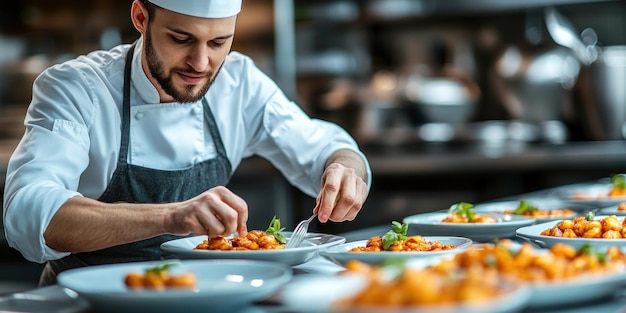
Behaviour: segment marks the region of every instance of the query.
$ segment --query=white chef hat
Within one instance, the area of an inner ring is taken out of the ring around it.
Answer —
[[[162,8],[175,12],[196,17],[209,18],[221,18],[233,16],[240,12],[242,0],[148,0],[152,3]]]

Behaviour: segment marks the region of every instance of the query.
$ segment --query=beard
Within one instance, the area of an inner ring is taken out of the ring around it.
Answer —
[[[215,74],[211,72],[197,72],[191,67],[177,67],[173,68],[167,73],[163,64],[157,56],[151,40],[150,29],[148,28],[145,34],[145,46],[148,68],[152,77],[155,79],[165,93],[170,96],[176,101],[182,103],[189,103],[196,102],[203,98],[214,81],[221,68],[221,66]],[[195,75],[204,75],[209,77],[208,81],[199,87],[197,91],[193,90],[198,86],[194,85],[187,85],[181,90],[177,89],[172,80],[172,73],[175,72],[189,73]]]

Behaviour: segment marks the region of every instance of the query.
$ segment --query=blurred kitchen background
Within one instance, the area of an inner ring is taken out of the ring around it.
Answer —
[[[244,0],[233,49],[251,55],[265,72],[275,79],[287,94],[313,117],[334,121],[353,134],[369,158],[374,173],[371,194],[358,218],[352,222],[311,225],[313,231],[340,233],[388,223],[416,213],[444,209],[454,202],[483,202],[577,182],[593,180],[626,171],[626,0],[343,0]],[[48,66],[88,52],[134,41],[138,36],[129,19],[131,0],[55,0],[3,1],[0,5],[0,170],[2,185],[8,159],[23,132],[23,117],[31,98],[31,83]],[[249,228],[264,229],[275,214],[289,230],[312,210],[315,201],[294,189],[264,160],[253,158],[244,162],[229,185],[247,200],[251,211]],[[1,242],[2,279],[31,284],[38,275],[38,265],[25,265],[20,255]]]

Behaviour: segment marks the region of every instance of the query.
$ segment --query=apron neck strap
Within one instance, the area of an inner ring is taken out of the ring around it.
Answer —
[[[120,147],[119,162],[124,164],[127,162],[127,158],[129,146],[130,118],[130,93],[131,77],[132,61],[136,44],[136,42],[131,45],[131,46],[128,52],[127,52],[125,64],[124,73],[123,99],[122,110],[121,140]]]

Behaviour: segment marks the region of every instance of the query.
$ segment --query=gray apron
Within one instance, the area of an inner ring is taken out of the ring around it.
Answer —
[[[203,100],[204,118],[207,124],[218,155],[214,159],[206,160],[189,168],[178,170],[159,170],[128,164],[127,159],[129,145],[130,123],[130,85],[131,77],[130,72],[134,48],[134,44],[127,53],[124,76],[124,80],[121,139],[119,161],[107,188],[98,200],[107,203],[121,202],[134,203],[162,203],[177,202],[187,200],[213,187],[227,184],[231,175],[231,164],[227,157],[215,120],[205,97]],[[41,276],[39,285],[43,286],[56,283],[56,275],[62,271],[72,268],[102,264],[167,259],[176,257],[160,249],[160,243],[183,237],[172,235],[161,235],[152,238],[95,251],[72,254],[61,259],[48,261]]]

